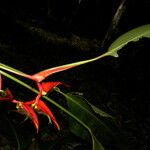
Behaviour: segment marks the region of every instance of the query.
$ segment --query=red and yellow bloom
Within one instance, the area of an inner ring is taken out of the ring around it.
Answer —
[[[2,90],[2,77],[0,73],[0,100],[4,101],[8,101],[16,104],[16,107],[19,113],[20,112],[22,114],[26,114],[33,122],[36,128],[37,132],[39,131],[39,121],[36,113],[41,113],[45,115],[52,120],[55,125],[59,131],[60,129],[60,127],[55,117],[49,107],[42,101],[41,97],[42,95],[46,95],[47,93],[48,92],[58,85],[63,84],[60,82],[45,82],[41,83],[37,82],[37,85],[39,89],[39,92],[35,99],[27,102],[23,102],[15,99],[14,98],[10,90],[9,89],[5,90]]]

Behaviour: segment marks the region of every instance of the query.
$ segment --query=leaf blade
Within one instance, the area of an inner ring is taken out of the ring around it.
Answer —
[[[110,115],[97,107],[90,103],[89,104],[95,113],[96,113],[102,117],[105,117],[114,119],[113,116]]]
[[[67,98],[66,99],[70,106],[68,106],[68,108],[69,112],[70,112],[81,120],[91,131],[91,136],[95,136],[95,138],[103,144],[110,144],[121,148],[124,149],[123,147],[125,146],[124,143],[123,138],[120,134],[116,132],[112,132],[111,128],[109,127],[102,121],[98,118],[94,114],[90,112],[90,108],[88,104],[87,106],[87,102],[85,106],[79,106],[85,102],[81,100],[79,103],[77,99],[74,99],[75,97],[69,94],[64,93],[61,91],[57,89],[58,90],[55,90]],[[73,121],[71,118],[70,130],[76,135],[84,139],[89,139],[89,134],[85,129],[85,128],[78,123],[79,122]],[[94,137],[92,137],[92,141],[93,139]]]
[[[93,134],[91,134],[92,138],[92,142],[93,146],[92,145],[93,149],[94,150],[105,150],[103,146],[102,145]]]
[[[149,38],[150,38],[150,24],[146,24],[148,25],[144,25],[133,29],[129,31],[122,35],[113,42],[108,49],[107,55],[111,56],[118,57],[117,51],[119,50],[130,42],[133,42],[131,41],[135,42],[139,40],[139,39],[144,37]]]

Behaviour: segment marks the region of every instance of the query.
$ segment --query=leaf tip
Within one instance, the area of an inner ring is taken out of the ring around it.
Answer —
[[[120,57],[119,56],[118,53],[113,53],[110,55],[116,58]]]

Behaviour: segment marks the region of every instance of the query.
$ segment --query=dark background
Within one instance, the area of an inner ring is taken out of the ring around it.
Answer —
[[[0,62],[1,62],[14,67],[31,74],[47,68],[72,62],[94,57],[106,51],[109,45],[120,35],[136,27],[150,23],[150,0],[145,0],[140,1],[132,0],[126,0],[125,4],[125,9],[115,29],[111,30],[111,25],[112,19],[121,1],[117,0],[52,0],[12,1],[5,0],[0,2]],[[90,101],[94,104],[116,116],[120,122],[121,127],[131,140],[131,149],[140,150],[146,150],[150,149],[150,126],[150,101],[150,93],[149,74],[150,76],[149,58],[150,40],[145,38],[135,43],[130,43],[119,52],[120,56],[119,58],[108,57],[96,62],[53,75],[50,79],[64,81],[72,86],[72,91],[80,92]],[[94,48],[94,44],[87,50],[64,43],[60,44],[57,40],[58,37],[70,39],[73,36],[77,36],[83,39],[94,40],[98,41],[98,47]],[[18,21],[30,24],[31,27],[36,27],[44,29],[47,32],[52,33],[50,40],[56,36],[56,40],[52,41],[45,40],[44,36],[39,36],[23,26]],[[107,38],[105,36],[108,31],[110,29],[110,34]]]

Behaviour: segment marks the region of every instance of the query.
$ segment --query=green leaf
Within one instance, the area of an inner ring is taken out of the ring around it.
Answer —
[[[111,56],[118,57],[117,51],[119,50],[130,42],[133,42],[131,41],[135,42],[139,40],[139,39],[144,37],[149,38],[150,38],[150,24],[146,24],[148,25],[144,25],[131,30],[126,33],[122,35],[113,42],[108,49],[107,55],[109,56],[109,55]]]
[[[89,134],[85,128],[80,124],[73,119],[71,117],[69,121],[70,125],[70,129],[75,135],[87,140],[89,140],[91,135],[93,142],[93,147],[95,147],[94,144],[97,145],[99,145],[99,149],[103,149],[101,148],[100,147],[101,143],[103,144],[107,144],[114,145],[118,147],[122,147],[123,142],[121,137],[120,134],[117,133],[117,131],[113,132],[110,127],[105,124],[104,121],[100,120],[100,118],[95,115],[93,111],[89,105],[82,97],[75,95],[70,94],[66,94],[61,91],[56,90],[61,94],[64,95],[67,100],[68,104],[68,110],[74,115],[80,119],[82,123],[86,125],[91,132],[90,131],[90,136]],[[97,150],[98,148],[94,149]]]
[[[102,145],[93,134],[91,134],[92,138],[93,150],[105,150],[103,146]]]
[[[109,140],[108,139],[107,135],[105,138],[106,133],[107,134],[113,137],[113,134],[110,128],[96,116],[95,115],[92,110],[91,108],[85,100],[81,96],[73,95],[69,93],[64,95],[66,98],[68,103],[68,107],[69,111],[75,115],[90,128],[93,132],[95,136],[99,138],[101,142],[104,142],[105,139]],[[77,135],[83,138],[84,139],[89,139],[89,136],[87,131],[79,124],[71,118],[70,119],[70,128],[72,132],[73,132]]]
[[[93,109],[93,111],[101,117],[111,118],[114,119],[114,117],[109,114],[105,112],[99,108],[92,104],[83,97],[80,95],[75,94],[77,93],[72,92],[69,94],[76,95],[78,98],[83,99],[84,103],[87,103],[86,106],[87,104],[91,107],[89,108],[91,112]],[[92,110],[91,110],[91,109],[92,109]]]
[[[76,100],[78,99],[78,95],[77,97],[71,94],[66,94],[60,91],[61,90],[56,90],[60,93],[65,96],[68,101],[69,108],[68,108],[70,112],[80,119],[80,121],[86,126],[83,126],[76,121],[70,117],[69,119],[69,123],[70,131],[76,135],[77,136],[89,141],[90,139],[90,134],[92,139],[92,144],[93,150],[104,150],[103,146],[102,145],[95,135],[95,133],[91,130],[94,130],[90,127],[94,127],[99,133],[98,125],[102,123],[100,121],[99,124],[96,125],[96,124],[98,120],[94,119],[95,115],[90,112],[91,109],[89,105],[83,101],[81,99],[80,103],[77,101]],[[76,103],[74,106],[74,102]],[[76,98],[75,100],[73,99]],[[104,126],[103,129],[105,128]],[[87,128],[88,130],[85,129]]]
[[[102,117],[105,117],[114,119],[112,116],[105,112],[100,109],[92,104],[88,102],[88,103],[91,107],[95,113],[96,113]]]

